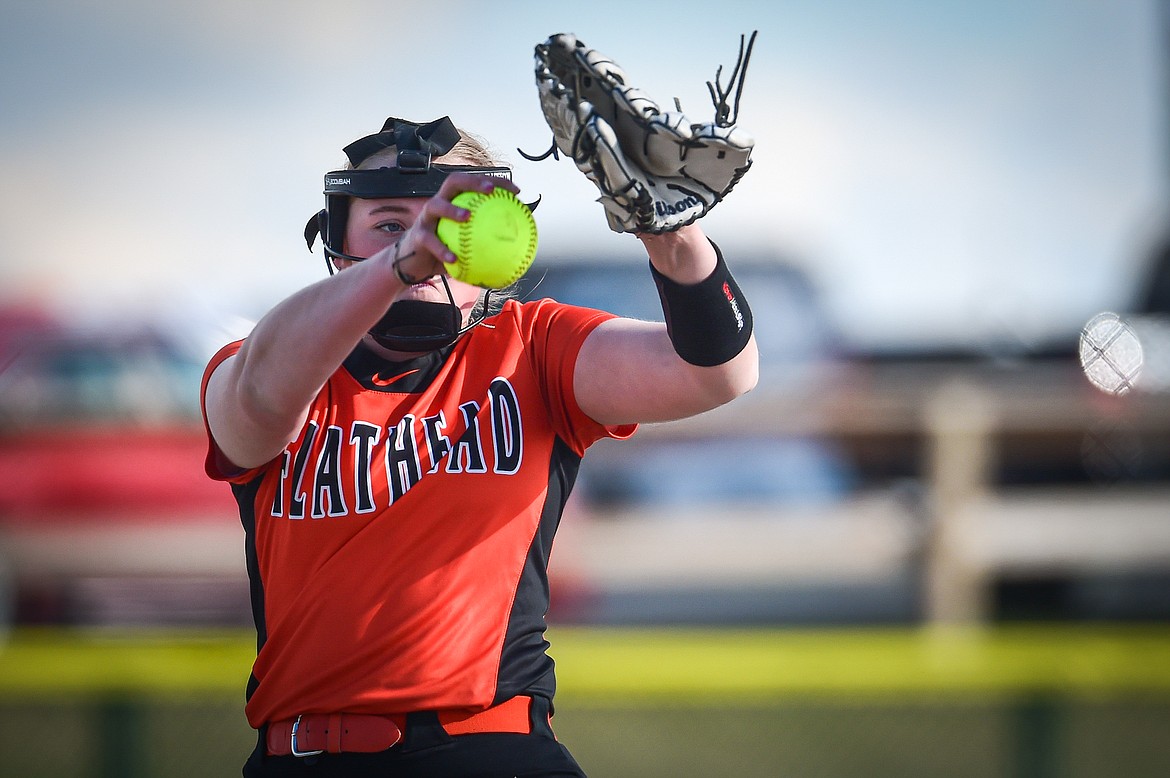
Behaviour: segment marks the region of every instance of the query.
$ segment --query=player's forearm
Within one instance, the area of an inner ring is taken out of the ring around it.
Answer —
[[[716,266],[717,258],[715,250],[697,223],[673,231],[660,234],[637,234],[647,252],[651,264],[662,274],[680,284],[694,284],[709,276]]]
[[[750,307],[717,248],[695,223],[661,235],[641,236],[648,253],[668,329],[669,339],[693,388],[702,393],[704,405],[722,404],[753,388],[758,378],[758,359]]]
[[[377,257],[303,289],[281,302],[262,318],[237,355],[236,380],[241,401],[250,405],[250,412],[284,418],[301,414],[315,395],[364,335],[386,311],[388,301],[402,287],[388,263]]]

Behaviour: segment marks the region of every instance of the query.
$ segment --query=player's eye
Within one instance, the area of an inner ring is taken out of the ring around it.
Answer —
[[[375,229],[384,232],[395,234],[403,232],[406,228],[400,223],[395,221],[385,222],[375,225]]]

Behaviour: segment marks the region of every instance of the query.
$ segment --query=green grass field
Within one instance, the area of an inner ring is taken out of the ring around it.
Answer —
[[[740,776],[940,776],[1033,778],[1170,776],[1170,627],[1020,627],[981,630],[879,629],[774,630],[554,628],[549,633],[560,685],[555,729],[592,776],[699,776],[724,773]],[[255,738],[242,717],[243,688],[255,647],[251,633],[18,630],[0,653],[0,749],[5,755],[3,775],[111,778],[235,775]]]
[[[984,629],[679,629],[553,628],[548,632],[563,695],[607,701],[770,700],[779,695],[864,695],[869,694],[1003,692],[1050,690],[1072,693],[1146,691],[1170,694],[1170,627],[1043,626]],[[0,652],[0,697],[123,692],[168,696],[178,692],[220,692],[240,689],[254,655],[254,636],[249,632],[182,632],[24,629],[16,632]]]

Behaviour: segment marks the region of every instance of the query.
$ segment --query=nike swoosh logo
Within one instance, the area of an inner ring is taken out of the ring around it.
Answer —
[[[417,368],[386,378],[381,378],[378,373],[373,374],[370,379],[371,383],[380,387],[387,387],[400,380],[419,371]]]

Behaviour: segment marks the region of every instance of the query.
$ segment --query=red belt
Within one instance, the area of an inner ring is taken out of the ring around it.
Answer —
[[[269,755],[280,756],[289,755],[304,756],[322,753],[360,752],[369,753],[386,750],[400,741],[406,725],[406,714],[381,715],[346,713],[320,714],[301,714],[294,719],[270,723],[267,730],[267,750]],[[516,696],[501,704],[477,713],[438,711],[439,722],[449,736],[482,733],[508,733],[529,734],[531,730],[530,714],[531,696]]]

